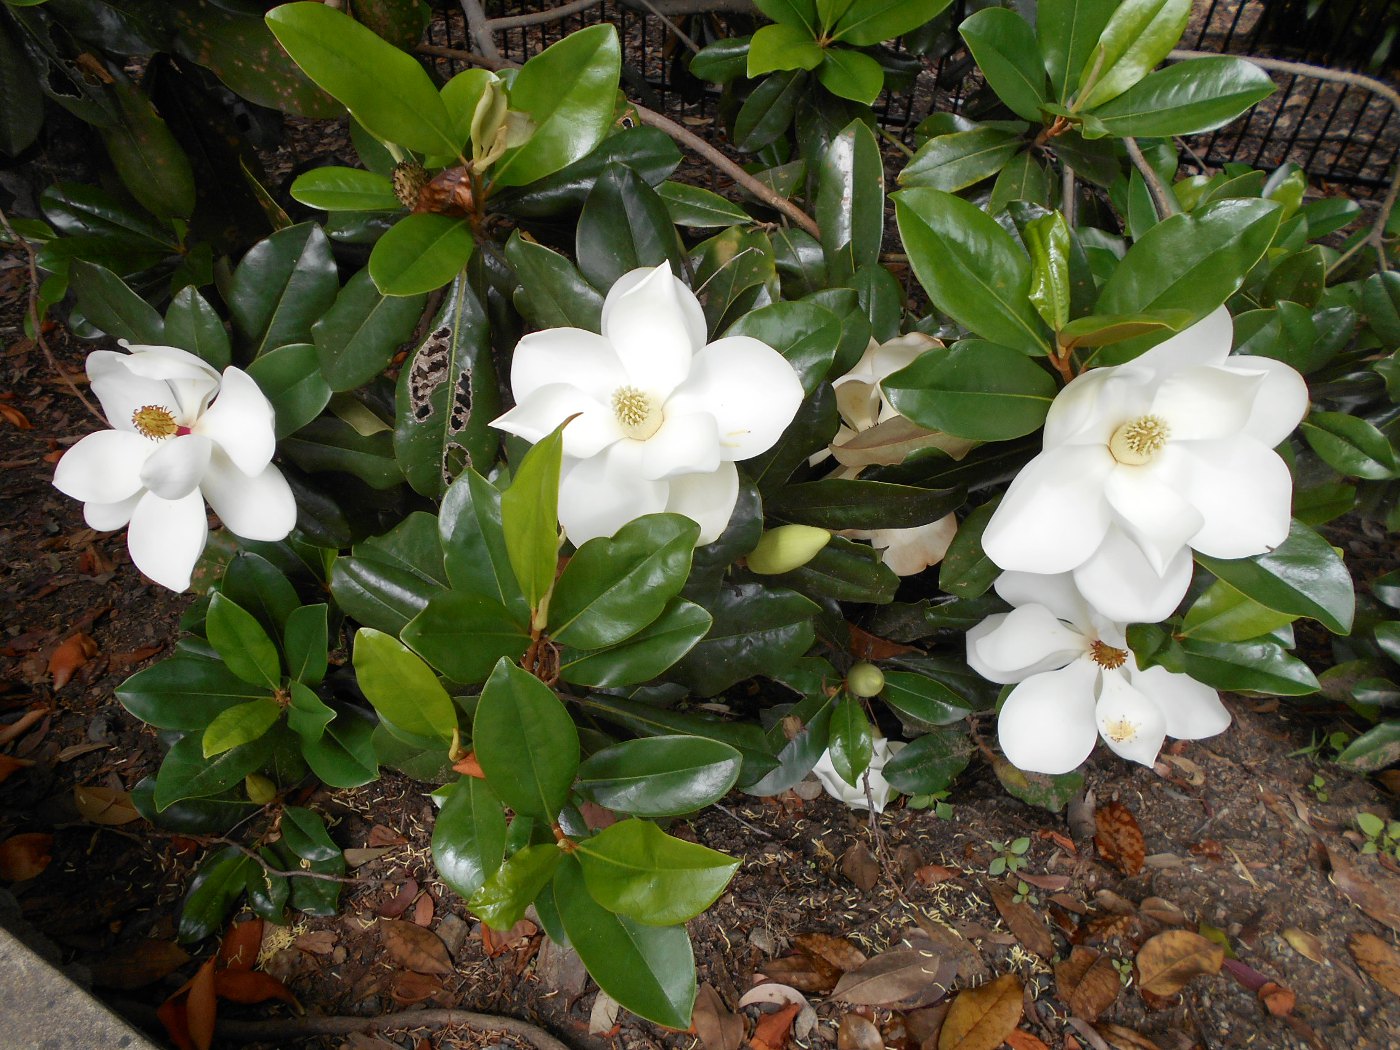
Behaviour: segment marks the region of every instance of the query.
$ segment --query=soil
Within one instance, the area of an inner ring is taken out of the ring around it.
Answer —
[[[1351,939],[1363,933],[1396,943],[1396,873],[1358,851],[1357,812],[1396,817],[1394,778],[1360,778],[1331,765],[1316,741],[1347,724],[1344,711],[1311,701],[1226,697],[1236,724],[1212,741],[1173,745],[1155,770],[1096,755],[1084,772],[1098,807],[1116,803],[1131,813],[1143,836],[1142,865],[1108,863],[1093,843],[1093,803],[1055,815],[1008,797],[986,762],[976,762],[955,784],[950,816],[898,806],[873,819],[806,789],[773,800],[737,795],[670,830],[739,858],[739,873],[714,908],[690,924],[700,982],[712,986],[723,1009],[739,1012],[756,1050],[780,1050],[784,1037],[754,1026],[771,1005],[739,1007],[740,998],[764,975],[806,988],[813,1011],[798,1013],[792,1039],[803,1048],[937,1047],[938,1006],[852,1007],[830,995],[838,974],[799,949],[803,934],[832,934],[870,956],[898,947],[904,936],[961,962],[960,989],[1009,973],[1024,981],[1018,1050],[1116,1047],[1383,1050],[1400,1045],[1400,983],[1381,984],[1352,954]],[[83,524],[80,506],[50,487],[53,464],[66,446],[97,425],[55,369],[81,386],[84,345],[56,326],[46,337],[54,359],[22,333],[28,275],[22,256],[0,256],[0,472],[0,753],[30,763],[0,783],[0,842],[24,833],[52,834],[51,861],[37,876],[7,885],[26,921],[55,943],[75,974],[164,1042],[153,1012],[215,949],[206,941],[183,963],[173,949],[180,899],[206,846],[135,823],[103,826],[82,818],[74,788],[129,789],[158,766],[157,735],[120,708],[113,691],[128,675],[169,654],[186,600],[145,582],[129,563],[122,534],[98,535]],[[432,869],[429,787],[388,772],[381,781],[353,791],[316,791],[300,801],[324,814],[342,848],[385,850],[354,868],[336,918],[305,918],[265,931],[259,965],[285,982],[310,1014],[398,1018],[377,1036],[261,1035],[260,1048],[527,1046],[519,1033],[416,1023],[425,1008],[456,1007],[533,1021],[579,1050],[693,1050],[697,1036],[660,1029],[623,1012],[612,1024],[574,955],[549,944],[529,919],[508,934],[486,935]],[[1170,929],[1197,930],[1226,944],[1241,966],[1192,979],[1178,996],[1142,993],[1128,964],[1151,936]],[[1093,1027],[1062,998],[1053,965],[1075,948],[1095,948],[1123,969],[1122,989]],[[386,950],[382,920],[394,918],[432,930],[452,953],[451,973],[426,975],[404,968]],[[1396,566],[1394,540],[1366,523],[1350,521],[1336,534],[1361,584]],[[1007,900],[1018,888],[988,873],[1005,842],[1030,839],[1019,874],[1031,896],[1021,904]],[[325,149],[326,142],[304,130],[268,167],[276,172]],[[237,1034],[227,1020],[291,1017],[288,1007],[223,1005],[221,1039]],[[1329,657],[1326,635],[1299,632],[1318,669]],[[861,1042],[853,1014],[875,1021],[875,1043]],[[1260,976],[1293,993],[1293,1008],[1267,985],[1257,994]],[[5,731],[37,710],[42,716],[10,740]],[[722,1040],[704,1050],[737,1050],[738,1042]],[[1051,959],[1034,952],[1050,937]]]

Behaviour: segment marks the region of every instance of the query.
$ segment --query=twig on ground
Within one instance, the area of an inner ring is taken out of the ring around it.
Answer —
[[[93,417],[105,425],[107,421],[105,417],[87,398],[79,389],[68,372],[60,367],[45,337],[38,309],[38,296],[40,284],[36,254],[29,242],[17,234],[4,210],[0,208],[0,224],[10,241],[25,254],[30,277],[26,309],[34,334],[34,342],[41,350],[51,368]]]
[[[718,803],[714,803],[714,808],[725,814],[748,829],[766,838],[772,839],[774,837],[771,833],[741,817],[736,813],[723,805]]]
[[[800,208],[753,176],[702,138],[663,115],[633,101],[633,106],[641,122],[664,132],[676,141],[692,150],[762,203],[777,210],[814,237],[820,238],[820,229],[815,220]],[[422,54],[464,61],[495,70],[516,66],[511,62],[460,49],[420,43],[415,50]]]
[[[1159,219],[1164,219],[1176,213],[1177,209],[1172,200],[1170,192],[1155,169],[1148,163],[1135,139],[1125,136],[1122,140],[1130,158],[1144,179],[1155,206]]]

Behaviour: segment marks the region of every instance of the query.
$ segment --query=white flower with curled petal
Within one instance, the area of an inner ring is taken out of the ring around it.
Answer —
[[[207,539],[206,501],[232,533],[251,541],[284,539],[296,522],[296,502],[284,478],[271,461],[275,449],[274,410],[251,376],[231,366],[222,373],[185,350],[162,346],[126,345],[129,352],[93,351],[85,363],[91,387],[113,429],[82,437],[60,460],[52,483],[62,492],[84,502],[84,518],[93,529],[106,531],[128,526],[128,548],[134,565],[149,578],[173,591],[185,590]]]
[[[1052,403],[1045,426],[1043,451],[1017,475],[984,532],[983,547],[989,558],[1003,569],[1052,574],[1073,571],[1078,588],[1099,612],[1119,622],[1155,622],[1169,615],[1184,595],[1191,577],[1191,551],[1228,560],[1260,554],[1283,542],[1289,529],[1292,484],[1289,469],[1273,449],[1292,432],[1308,409],[1308,392],[1302,377],[1288,365],[1263,357],[1231,356],[1232,320],[1224,307],[1127,364],[1090,370],[1068,384]]]
[[[892,742],[882,736],[873,740],[872,755],[868,769],[870,796],[868,800],[865,789],[866,773],[859,778],[856,785],[848,784],[835,769],[829,747],[818,760],[812,771],[829,795],[855,809],[870,809],[870,803],[874,802],[874,811],[880,813],[898,792],[886,781],[882,771],[889,760],[907,745],[901,741]]]
[[[775,350],[751,336],[729,336],[707,344],[704,314],[694,294],[663,265],[628,272],[607,293],[602,312],[601,335],[575,328],[554,328],[526,335],[516,346],[510,380],[517,404],[492,425],[536,443],[571,416],[577,416],[564,431],[558,516],[566,535],[575,545],[612,533],[632,519],[660,511],[683,514],[700,523],[699,544],[715,541],[728,523],[739,493],[736,463],[772,448],[793,418],[804,394],[794,367]]]
[[[1022,770],[1050,774],[1070,772],[1087,759],[1099,737],[1119,756],[1151,767],[1166,737],[1200,739],[1218,734],[1230,725],[1230,716],[1214,690],[1186,676],[1156,666],[1141,670],[1125,641],[1126,624],[1110,620],[1092,609],[1078,590],[1070,573],[1051,575],[1007,571],[998,578],[995,590],[1014,607],[1010,613],[991,615],[966,634],[968,666],[992,682],[1015,685],[1002,706],[998,720],[998,740],[1007,759]]]

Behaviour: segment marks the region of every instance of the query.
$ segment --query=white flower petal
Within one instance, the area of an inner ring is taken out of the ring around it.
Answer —
[[[142,489],[141,470],[146,459],[157,447],[156,442],[126,430],[105,430],[86,435],[68,450],[59,461],[53,479],[54,486],[66,495],[84,502],[113,503],[125,500]]]
[[[255,475],[245,475],[216,448],[202,486],[203,494],[225,527],[236,535],[249,540],[276,541],[284,538],[296,525],[297,509],[295,499],[284,477],[275,465],[269,464]]]
[[[512,409],[492,421],[492,426],[523,438],[533,443],[540,441],[571,416],[578,415],[564,430],[563,448],[566,455],[581,458],[592,457],[624,436],[615,412],[576,386],[566,383],[555,383],[535,389]]]
[[[1063,667],[1087,653],[1090,641],[1083,634],[1065,625],[1051,611],[1040,605],[1032,604],[1014,608],[990,631],[968,636],[968,663],[988,680],[1002,684],[1018,682],[1041,672]]]
[[[101,503],[89,502],[84,505],[84,518],[89,527],[99,531],[112,531],[126,526],[129,522],[136,506],[145,494],[145,490],[139,490],[127,499],[111,503]]]
[[[1095,715],[1098,731],[1110,749],[1122,757],[1150,767],[1154,764],[1165,738],[1165,715],[1152,700],[1130,684],[1120,670],[1103,672]]]
[[[88,355],[86,366],[92,392],[97,398],[109,423],[116,429],[132,433],[137,432],[132,418],[136,411],[147,406],[164,407],[174,415],[179,409],[173,393],[165,382],[135,375],[125,365],[129,355],[108,351],[94,351]]]
[[[1168,424],[1170,441],[1216,439],[1235,435],[1245,428],[1263,381],[1263,375],[1213,366],[1191,366],[1166,375],[1157,389],[1149,412]]]
[[[1165,716],[1165,734],[1175,739],[1202,739],[1222,733],[1231,724],[1231,715],[1220,700],[1217,691],[1185,674],[1173,673],[1158,665],[1144,670],[1129,669],[1128,676],[1134,686],[1153,701]]]
[[[876,425],[878,421],[882,402],[880,389],[878,385],[856,381],[849,381],[844,377],[833,383],[838,412],[845,424],[855,432],[866,430]],[[839,435],[832,443],[840,443]]]
[[[1006,699],[998,718],[999,744],[1008,761],[1019,769],[1053,775],[1069,772],[1083,763],[1092,752],[1097,736],[1095,717],[1094,686],[1100,672],[1096,664],[1082,658],[1061,669],[1037,674],[1016,685]]]
[[[803,397],[802,385],[792,365],[775,350],[751,336],[731,336],[710,343],[696,355],[687,378],[667,403],[666,412],[707,412],[715,416],[723,460],[742,461],[772,448],[794,417]]]
[[[906,745],[900,741],[890,742],[883,737],[874,739],[871,758],[867,773],[860,777],[856,785],[848,784],[836,771],[828,747],[811,770],[830,796],[853,808],[867,810],[873,801],[875,813],[881,812],[896,793],[884,777],[882,771],[886,762]],[[870,798],[866,797],[865,786],[868,774]]]
[[[659,512],[666,508],[668,483],[642,478],[640,470],[643,443],[624,438],[597,454],[581,460],[566,460],[561,478],[558,510],[560,523],[569,539],[576,546],[599,536],[611,536],[627,522],[646,514]]]
[[[1091,611],[1069,573],[1043,574],[1008,570],[998,577],[994,585],[997,594],[1013,606],[1036,604],[1044,606],[1058,618],[1078,627],[1083,634],[1091,623]]]
[[[1099,545],[1110,521],[1109,507],[1103,495],[1103,482],[1116,463],[1105,445],[1069,445],[1044,451],[1018,473],[983,534],[983,548],[988,557],[1002,569],[1051,574],[1069,571],[1087,559]]]
[[[1280,361],[1262,357],[1230,357],[1227,366],[1230,370],[1262,371],[1262,379],[1245,432],[1272,449],[1283,442],[1297,427],[1309,410],[1309,392],[1304,378],[1292,367]]]
[[[1218,365],[1224,362],[1233,345],[1233,321],[1226,307],[1221,306],[1199,322],[1185,329],[1136,358],[1131,364],[1164,374],[1193,365]]]
[[[231,366],[225,369],[218,393],[213,403],[191,428],[194,433],[206,437],[217,444],[245,474],[257,474],[271,461],[276,448],[274,409],[253,378],[244,371]]]
[[[601,323],[602,334],[613,346],[631,385],[664,400],[678,387],[690,371],[692,358],[703,344],[705,331],[703,313],[693,293],[671,273],[668,264],[664,263],[648,271],[633,271],[617,282],[606,296]]]
[[[1205,555],[1222,558],[1239,558],[1260,554],[1283,542],[1290,528],[1292,479],[1286,464],[1272,449],[1243,434],[1227,441],[1199,442],[1181,446],[1179,459],[1176,446],[1164,450],[1162,466],[1174,472],[1172,483],[1202,515],[1203,525],[1189,538],[1190,546]]]
[[[134,376],[163,381],[172,393],[176,403],[172,407],[182,425],[191,425],[205,409],[210,398],[219,388],[219,372],[195,355],[179,348],[150,345],[132,345],[121,341],[131,352],[125,359],[125,366]]]
[[[673,478],[683,474],[710,473],[718,468],[721,461],[718,433],[714,417],[706,412],[688,414],[674,413],[668,414],[658,431],[644,442],[640,470],[643,477],[656,480]]]
[[[1103,616],[1118,623],[1155,623],[1171,615],[1185,595],[1191,581],[1193,566],[1190,549],[1184,547],[1167,563],[1165,573],[1158,574],[1138,545],[1116,526],[1111,526],[1097,552],[1073,572],[1074,583],[1087,602]]]
[[[1106,446],[1114,431],[1122,423],[1145,413],[1151,399],[1150,373],[1134,372],[1130,364],[1121,367],[1095,369],[1082,373],[1068,384],[1055,398],[1048,412],[1043,435],[1043,448],[1049,449],[1068,444],[1093,444]]]
[[[209,439],[199,435],[190,434],[160,441],[155,450],[146,460],[141,469],[141,480],[145,487],[164,500],[177,500],[197,490],[208,466],[214,445]]]
[[[188,590],[193,569],[207,541],[207,519],[203,500],[197,491],[178,500],[168,501],[148,492],[140,500],[132,513],[127,540],[129,553],[135,566],[151,580],[173,591]]]
[[[1119,465],[1107,476],[1103,494],[1117,515],[1117,522],[1131,540],[1140,547],[1156,573],[1163,574],[1168,564],[1200,529],[1204,520],[1200,511],[1168,483],[1172,476],[1153,470],[1152,465],[1136,466]]]
[[[718,539],[727,526],[737,501],[739,488],[737,470],[731,462],[721,462],[716,470],[710,473],[680,475],[669,482],[669,494],[664,508],[667,512],[685,515],[700,524],[701,530],[696,542],[698,546],[711,543]]]
[[[617,388],[628,384],[628,377],[611,343],[598,334],[575,328],[556,328],[525,335],[517,344],[511,364],[511,387],[517,401],[525,400],[542,387],[562,383],[576,387],[601,404],[608,405],[612,394]]]
[[[883,563],[899,576],[910,576],[942,561],[956,533],[958,526],[956,516],[949,514],[929,524],[910,528],[870,530],[866,536],[877,550],[881,550]]]

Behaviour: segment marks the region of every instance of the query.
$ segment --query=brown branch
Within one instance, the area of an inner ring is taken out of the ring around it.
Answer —
[[[480,0],[460,0],[460,5],[465,16],[469,32],[478,47],[487,57],[499,60],[501,56],[495,42],[492,30],[488,23]]]
[[[497,32],[552,22],[576,13],[594,8],[598,5],[598,0],[573,0],[560,6],[525,14],[487,19],[483,25],[492,32]]]
[[[633,106],[641,122],[664,132],[676,141],[692,150],[762,203],[778,211],[816,238],[820,239],[820,229],[813,218],[786,198],[772,190],[702,138],[665,116],[633,101]],[[462,61],[494,70],[515,66],[517,64],[459,49],[421,43],[416,49],[419,53]]]
[[[29,242],[17,234],[4,210],[0,208],[0,224],[13,244],[25,253],[30,276],[30,282],[27,305],[27,312],[34,334],[34,340],[43,353],[50,367],[62,380],[76,398],[80,401],[90,414],[105,426],[109,425],[104,415],[98,411],[78,388],[67,371],[60,367],[44,336],[43,323],[38,311],[38,296],[40,284],[36,254]]]
[[[1124,137],[1122,140],[1131,160],[1143,177],[1154,203],[1159,219],[1164,219],[1176,213],[1177,209],[1169,191],[1154,168],[1148,163],[1134,137]]]

